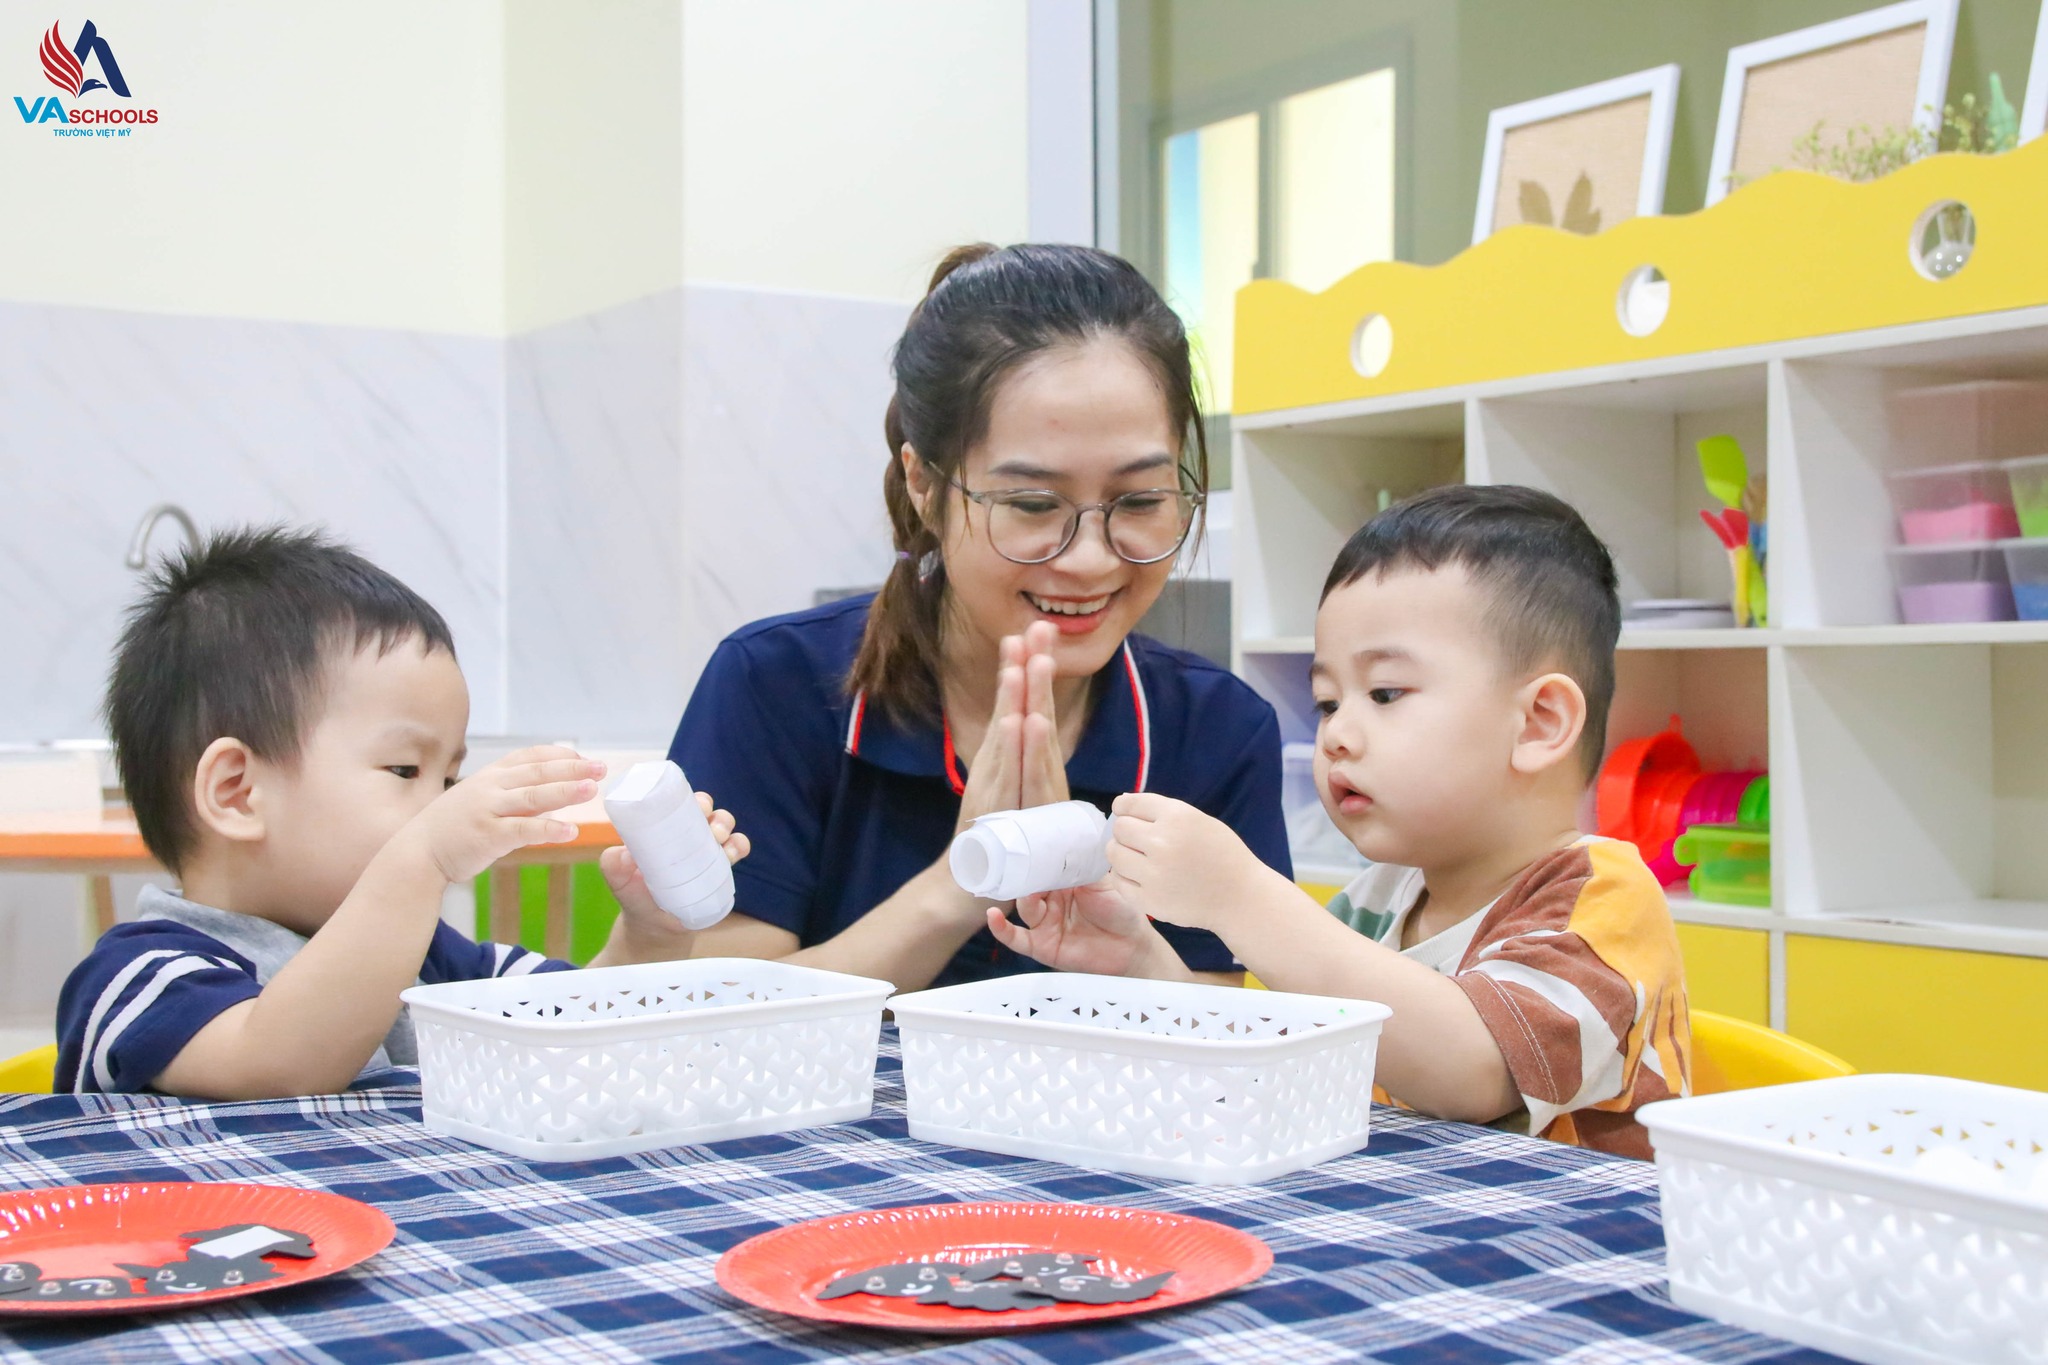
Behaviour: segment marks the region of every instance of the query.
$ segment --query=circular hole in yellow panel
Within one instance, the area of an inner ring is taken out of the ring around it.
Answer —
[[[1915,270],[1929,280],[1944,280],[1961,270],[1973,252],[1976,233],[1976,221],[1969,207],[1955,200],[1943,200],[1930,206],[1916,219],[1909,241],[1909,257]]]
[[[1351,364],[1358,374],[1369,379],[1378,377],[1390,361],[1393,344],[1392,326],[1382,314],[1370,314],[1360,322],[1354,332],[1351,345]]]
[[[1645,337],[1657,331],[1665,321],[1670,307],[1670,283],[1661,270],[1652,265],[1643,265],[1630,272],[1623,282],[1616,299],[1617,318],[1622,329],[1632,336]]]

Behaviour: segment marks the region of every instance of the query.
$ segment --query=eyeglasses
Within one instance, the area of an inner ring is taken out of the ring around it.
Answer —
[[[1079,504],[1055,491],[1041,489],[973,491],[948,474],[945,478],[967,498],[985,508],[991,546],[1004,558],[1018,564],[1039,564],[1056,559],[1072,545],[1084,513],[1101,511],[1105,538],[1112,551],[1129,563],[1144,565],[1172,557],[1185,541],[1197,510],[1205,503],[1206,494],[1180,489],[1151,489],[1129,492],[1104,502]]]

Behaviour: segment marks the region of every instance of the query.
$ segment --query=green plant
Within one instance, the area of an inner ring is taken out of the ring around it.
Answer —
[[[1838,141],[1830,141],[1825,120],[1818,122],[1792,149],[1793,166],[1856,182],[1875,180],[1933,153],[1993,154],[2011,150],[2018,142],[2018,113],[2005,94],[1999,74],[1989,74],[1989,97],[1980,103],[1973,92],[1966,92],[1958,103],[1945,105],[1937,128],[1931,117],[1906,127],[1859,124],[1846,130]],[[1730,176],[1730,189],[1745,183],[1745,177]]]

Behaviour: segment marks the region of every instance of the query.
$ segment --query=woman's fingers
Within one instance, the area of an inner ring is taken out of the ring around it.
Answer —
[[[748,856],[751,850],[750,840],[744,833],[734,832],[722,845],[730,863],[736,864]]]
[[[1051,720],[1054,716],[1053,688],[1055,675],[1054,661],[1049,654],[1040,653],[1030,656],[1024,664],[1025,684],[1024,708],[1028,714],[1041,715]]]
[[[1029,956],[1030,931],[1009,922],[999,906],[988,906],[985,912],[987,923],[991,934],[1000,944],[1021,955]]]

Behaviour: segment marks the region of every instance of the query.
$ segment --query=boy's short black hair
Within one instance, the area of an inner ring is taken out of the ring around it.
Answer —
[[[1515,485],[1458,485],[1426,491],[1386,509],[1354,533],[1340,552],[1324,585],[1322,597],[1365,576],[1407,568],[1429,571],[1460,564],[1492,597],[1486,614],[1511,670],[1523,672],[1550,662],[1577,682],[1586,698],[1587,714],[1579,750],[1588,778],[1599,768],[1614,689],[1614,657],[1620,626],[1617,578],[1611,555],[1574,508],[1548,492]]]
[[[131,606],[116,652],[105,708],[119,773],[143,840],[153,856],[176,873],[197,835],[188,794],[198,760],[215,738],[237,737],[267,761],[295,761],[325,693],[325,668],[346,652],[376,644],[381,654],[408,639],[455,654],[452,637],[440,613],[395,578],[321,533],[274,526],[225,530],[152,573],[142,598]]]

